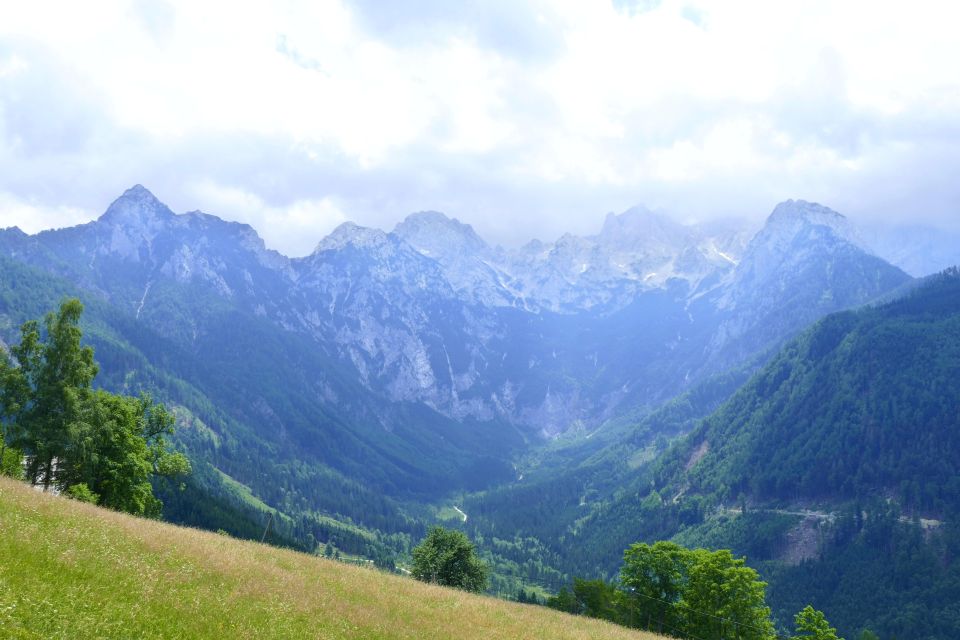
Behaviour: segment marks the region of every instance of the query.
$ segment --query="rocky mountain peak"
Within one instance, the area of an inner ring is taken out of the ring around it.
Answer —
[[[621,249],[634,249],[658,247],[680,247],[689,243],[691,233],[689,228],[662,214],[654,212],[640,204],[618,215],[611,212],[607,215],[600,233],[596,238],[605,245]]]
[[[28,235],[17,226],[12,226],[0,230],[3,234],[8,234],[13,237],[20,239],[28,237]]]
[[[382,245],[388,241],[387,234],[378,229],[362,227],[352,222],[344,222],[337,227],[326,237],[319,242],[313,253],[335,250],[341,250],[349,246],[357,248],[368,248]]]
[[[471,225],[463,223],[440,212],[432,211],[412,213],[396,226],[393,233],[425,255],[436,258],[453,257],[480,252],[488,249],[486,242],[476,234]]]
[[[116,226],[154,227],[161,223],[174,219],[175,215],[166,205],[161,202],[147,189],[138,183],[127,190],[111,204],[105,213],[98,219],[101,222]]]
[[[818,278],[825,283],[831,278],[816,270],[835,269],[838,264],[856,263],[862,259],[870,258],[869,253],[856,230],[846,217],[822,205],[801,200],[788,200],[777,205],[767,220],[765,225],[751,240],[734,275],[732,288],[726,300],[740,298],[741,303],[751,300],[768,286],[780,291],[789,289],[791,278],[800,278],[803,273],[819,272]],[[897,269],[879,260],[875,263],[868,260],[869,268],[891,273],[893,278],[906,277]],[[822,289],[827,292],[827,285],[823,283]]]
[[[827,227],[835,236],[863,248],[864,244],[858,232],[845,216],[829,208],[816,203],[791,199],[777,205],[767,220],[765,226],[760,235],[791,238],[803,229],[809,226]]]
[[[818,221],[829,223],[847,219],[843,215],[818,203],[799,200],[789,199],[776,205],[774,209],[768,218],[768,223],[780,223],[797,219],[804,219],[810,221]]]
[[[655,213],[643,205],[637,205],[619,214],[610,211],[605,218],[603,226],[601,231],[601,235],[607,235],[621,231],[628,230],[635,231],[642,230],[650,224],[655,223],[663,219],[663,217]]]

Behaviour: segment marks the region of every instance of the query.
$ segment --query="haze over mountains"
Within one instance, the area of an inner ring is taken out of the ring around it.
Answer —
[[[810,559],[817,550],[791,542],[811,527],[777,511],[758,511],[755,536],[723,520],[736,491],[751,504],[781,500],[791,514],[799,509],[790,496],[755,490],[750,469],[727,473],[736,460],[749,459],[774,487],[783,479],[762,460],[783,458],[802,469],[808,458],[789,455],[801,443],[834,437],[819,408],[849,407],[840,394],[847,373],[870,377],[854,360],[830,359],[827,373],[797,361],[793,338],[829,314],[905,296],[920,282],[869,249],[877,239],[828,207],[799,200],[780,203],[755,233],[730,224],[686,225],[640,207],[607,218],[598,233],[509,248],[488,245],[469,225],[437,212],[413,213],[389,232],[345,223],[319,242],[311,255],[291,259],[267,248],[254,228],[200,212],[175,214],[144,187],[135,185],[91,223],[28,235],[15,228],[0,231],[0,324],[4,341],[14,340],[18,324],[53,307],[65,296],[80,296],[87,306],[84,335],[95,348],[105,387],[129,393],[148,390],[174,410],[178,419],[177,441],[195,463],[187,490],[164,493],[168,519],[251,537],[259,535],[269,517],[276,541],[313,550],[321,543],[389,565],[454,503],[453,521],[473,532],[494,568],[494,592],[512,594],[525,584],[556,591],[574,574],[611,577],[626,543],[677,536],[692,543],[731,546],[771,564],[778,611],[797,610],[787,582],[776,579],[786,556]],[[801,496],[838,510],[846,499],[888,495],[891,509],[928,509],[924,516],[942,519],[956,492],[925,489],[916,464],[897,466],[887,437],[868,430],[876,460],[862,460],[850,449],[840,459],[858,474],[854,492],[832,468],[827,446],[809,463],[832,474],[828,491]],[[859,338],[852,317],[889,319],[886,306],[879,316],[830,316],[802,340],[818,342],[838,322],[857,344],[855,361],[889,347],[882,335]],[[919,312],[916,331],[948,341],[955,306],[934,305]],[[802,384],[780,380],[775,366],[786,359],[796,371],[818,371]],[[851,561],[846,547],[821,544],[827,567]],[[922,361],[937,350],[929,347],[911,371],[950,371],[950,363]],[[957,292],[950,281],[919,299],[926,305]],[[903,387],[898,407],[918,401],[921,385]],[[873,399],[856,416],[878,416]],[[898,361],[881,359],[877,366],[895,373]],[[860,625],[858,613],[845,611],[845,625]],[[805,414],[782,412],[800,398]],[[771,395],[758,392],[773,378],[779,385]],[[909,428],[897,423],[898,452]],[[760,438],[768,421],[776,437]],[[885,486],[890,477],[907,489]],[[917,252],[900,246],[900,258]],[[817,484],[819,471],[802,482]]]
[[[546,435],[558,434],[581,422],[595,426],[623,408],[663,400],[705,376],[739,364],[830,311],[861,304],[908,281],[907,275],[866,251],[849,221],[829,209],[799,200],[781,203],[752,240],[746,230],[682,225],[641,208],[609,216],[599,234],[587,237],[566,235],[552,243],[534,241],[515,251],[487,245],[469,226],[437,212],[413,213],[390,233],[345,223],[321,241],[310,256],[292,260],[266,248],[254,229],[199,212],[176,215],[140,185],[121,195],[95,223],[29,236],[8,229],[0,238],[8,255],[55,272],[99,293],[167,336],[194,342],[207,330],[198,318],[174,319],[155,297],[166,286],[193,287],[247,313],[309,338],[371,392],[388,401],[420,403],[451,419],[498,420]],[[389,414],[378,416],[389,429]]]

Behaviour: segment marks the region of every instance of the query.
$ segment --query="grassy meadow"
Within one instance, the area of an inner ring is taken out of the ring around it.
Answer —
[[[0,477],[0,638],[219,638],[649,638],[655,636],[530,605],[523,605],[425,584],[389,574],[202,531],[137,518],[38,492],[19,482]]]

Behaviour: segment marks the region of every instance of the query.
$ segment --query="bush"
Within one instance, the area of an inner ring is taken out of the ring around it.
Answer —
[[[90,489],[86,483],[78,483],[67,488],[64,494],[69,497],[76,500],[92,504],[98,504],[99,496],[92,491]]]
[[[412,574],[417,580],[478,592],[486,590],[489,570],[485,563],[476,555],[475,547],[464,533],[437,526],[431,529],[426,537],[413,551],[413,563]]]

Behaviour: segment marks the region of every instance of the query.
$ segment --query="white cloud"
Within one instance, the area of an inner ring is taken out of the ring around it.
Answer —
[[[0,191],[0,228],[19,227],[22,231],[32,234],[47,229],[69,227],[89,221],[91,217],[91,213],[77,208],[66,206],[50,207],[40,202],[24,200],[8,192]]]
[[[220,185],[204,180],[189,186],[188,191],[192,200],[201,204],[203,210],[211,212],[230,212],[229,219],[249,224],[257,230],[269,248],[282,249],[285,254],[293,257],[307,255],[312,252],[319,240],[348,218],[332,198],[308,199],[297,199],[284,206],[271,205],[254,193],[239,188]]]
[[[757,207],[761,216],[780,198],[805,197],[852,204],[856,213],[876,215],[886,205],[866,187],[893,174],[924,178],[899,186],[898,200],[912,192],[926,211],[943,219],[956,209],[958,191],[945,176],[960,158],[960,83],[960,40],[954,36],[960,5],[923,0],[913,3],[743,0],[642,2],[629,11],[620,4],[571,0],[486,3],[477,7],[424,0],[402,8],[357,0],[232,3],[191,1],[105,0],[92,5],[61,2],[15,3],[0,9],[0,190],[50,211],[93,206],[121,179],[162,187],[157,195],[188,208],[207,207],[224,217],[249,220],[277,246],[298,254],[341,217],[386,226],[412,209],[443,208],[506,242],[521,230],[512,222],[521,207],[537,235],[554,236],[606,211],[643,201],[697,214]]]

